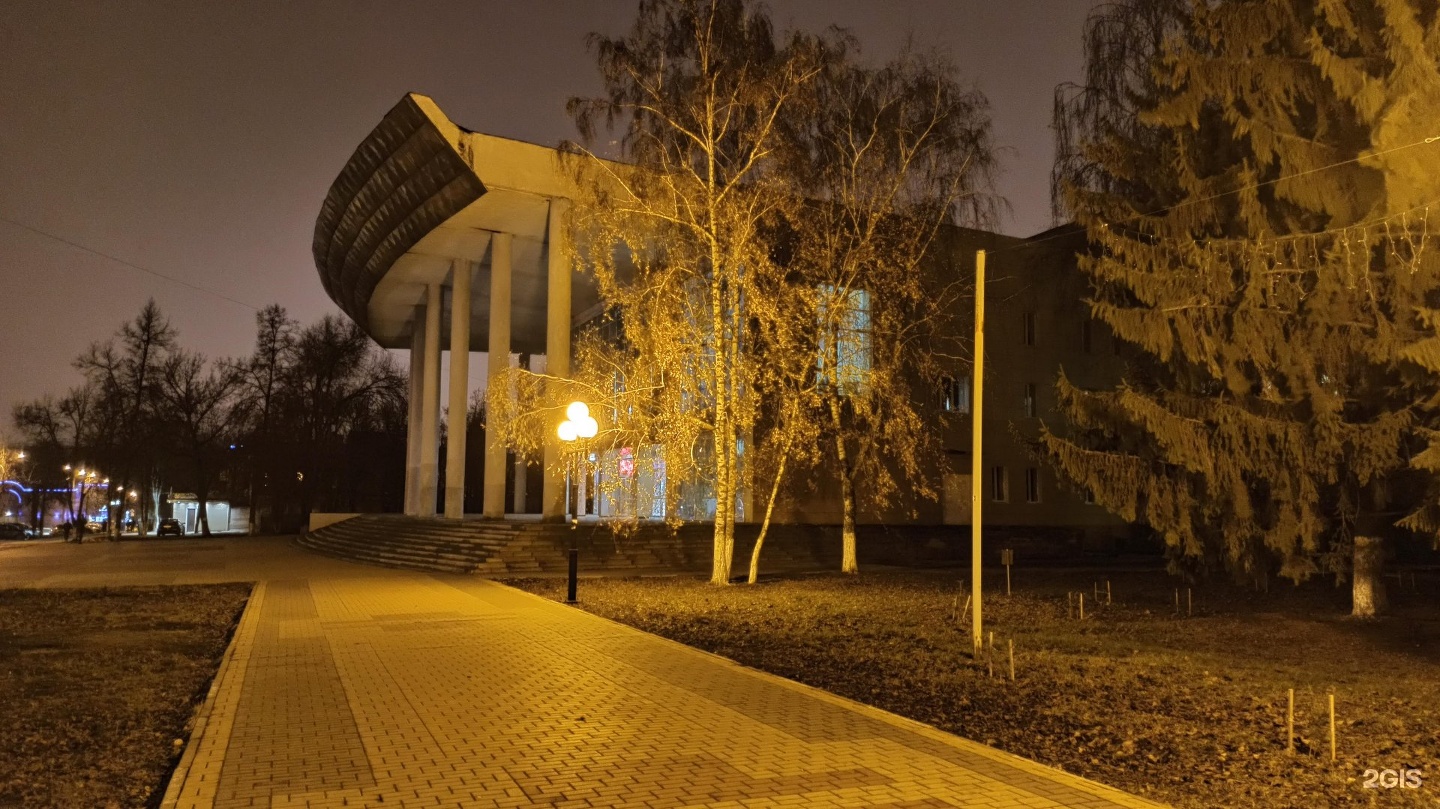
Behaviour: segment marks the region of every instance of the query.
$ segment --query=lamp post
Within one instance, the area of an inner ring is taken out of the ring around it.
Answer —
[[[593,438],[598,432],[598,424],[594,418],[590,416],[588,406],[583,402],[577,400],[568,405],[566,411],[567,419],[557,427],[557,435],[568,447],[578,441]],[[573,604],[577,602],[578,548],[572,544],[568,554],[567,603]],[[571,503],[571,469],[576,465],[573,460],[567,464],[566,477],[566,494],[567,504]],[[578,486],[573,505],[572,530],[579,520]],[[578,460],[581,450],[576,448],[571,454],[574,459]]]
[[[580,440],[593,438],[598,432],[598,424],[594,418],[589,415],[589,408],[584,402],[576,400],[570,403],[566,409],[567,419],[557,426],[557,436],[568,446]],[[578,502],[570,503],[571,495],[571,470],[573,463],[567,463],[566,478],[566,490],[567,506],[573,505],[572,514],[578,519]]]

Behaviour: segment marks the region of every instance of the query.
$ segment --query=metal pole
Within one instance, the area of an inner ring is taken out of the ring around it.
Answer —
[[[568,576],[567,599],[566,603],[573,604],[577,602],[578,553],[578,549],[572,547],[568,553]]]
[[[974,654],[979,657],[982,642],[982,525],[983,481],[982,447],[983,439],[983,387],[985,250],[978,250],[976,254],[973,386],[974,402],[972,417],[972,589],[974,604],[972,616],[972,635]]]

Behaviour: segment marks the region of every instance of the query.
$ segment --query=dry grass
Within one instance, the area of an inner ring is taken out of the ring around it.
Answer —
[[[246,585],[224,585],[80,590],[0,590],[0,790],[0,807],[156,807],[181,749],[173,743],[187,734],[186,724],[213,677],[250,588]]]
[[[971,658],[969,622],[953,620],[958,573],[874,573],[855,578],[832,576],[786,579],[749,587],[714,588],[694,579],[582,580],[581,605],[590,611],[1179,807],[1436,806],[1440,785],[1440,604],[1434,578],[1420,577],[1417,593],[1396,594],[1397,616],[1367,624],[1346,619],[1347,594],[1324,583],[1299,589],[1277,585],[1269,595],[1214,584],[1195,591],[1195,617],[1174,615],[1172,581],[1160,573],[1019,572],[1015,596],[987,595],[984,615],[998,647],[990,677],[990,660]],[[1419,790],[1362,790],[1361,773],[1371,768],[1421,767],[1427,782]],[[1296,688],[1298,753],[1285,751],[1286,688]],[[1337,693],[1339,761],[1329,762],[1327,691]],[[550,597],[563,598],[563,580],[511,582]],[[1087,620],[1068,617],[1066,592],[1086,592]],[[1111,578],[1114,604],[1095,605],[1094,584]],[[1014,640],[1018,680],[1010,683],[1005,649]]]

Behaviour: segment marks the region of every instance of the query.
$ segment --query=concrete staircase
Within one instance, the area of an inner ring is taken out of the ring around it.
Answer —
[[[498,521],[422,519],[396,515],[360,515],[301,535],[296,541],[299,546],[318,553],[346,560],[389,567],[437,572],[468,574],[493,571],[497,553],[513,541],[524,524]]]
[[[423,519],[394,515],[360,515],[302,535],[296,544],[318,553],[355,562],[426,571],[501,577],[562,574],[567,570],[569,549],[578,549],[581,572],[710,572],[713,530],[709,524],[688,524],[675,529],[661,525],[645,525],[629,532],[616,532],[609,525],[590,523],[578,525],[507,521]],[[838,544],[829,533],[808,527],[778,526],[767,543],[761,570],[838,569]],[[755,531],[753,526],[737,526],[735,568],[737,575],[747,569]]]

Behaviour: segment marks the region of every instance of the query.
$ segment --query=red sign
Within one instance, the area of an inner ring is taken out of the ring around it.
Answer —
[[[634,460],[631,448],[620,448],[619,455],[619,473],[621,477],[628,478],[634,476],[635,468]]]

